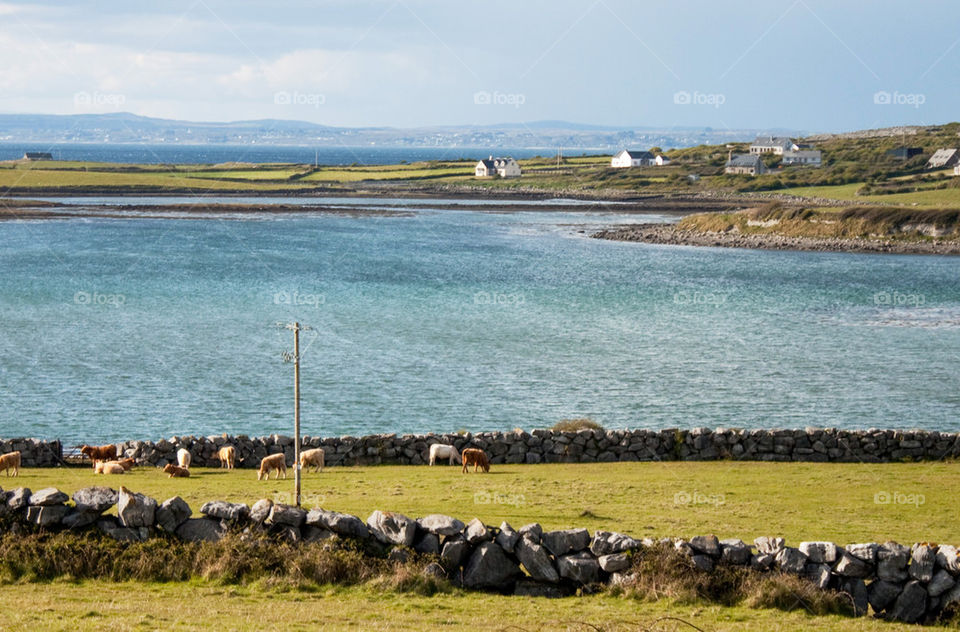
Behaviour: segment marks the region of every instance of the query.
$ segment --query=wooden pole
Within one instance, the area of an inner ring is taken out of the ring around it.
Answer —
[[[301,505],[301,481],[300,458],[301,443],[300,430],[300,367],[299,344],[299,336],[300,326],[298,322],[294,322],[294,346],[295,380],[294,390],[295,400],[295,461],[294,465],[295,475],[295,489],[296,505],[299,509]]]

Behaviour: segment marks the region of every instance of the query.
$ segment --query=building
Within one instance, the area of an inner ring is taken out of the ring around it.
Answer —
[[[729,174],[742,174],[754,176],[766,173],[767,170],[759,155],[755,154],[739,154],[735,155],[731,153],[725,166],[724,173]]]
[[[514,177],[520,177],[522,174],[519,164],[511,157],[496,157],[490,156],[489,158],[478,162],[475,169],[475,177],[492,177],[497,176],[505,178]]]
[[[953,167],[960,164],[960,151],[955,148],[946,148],[942,149],[938,149],[928,161],[926,165],[926,169],[936,169]]]
[[[953,174],[955,176],[960,176],[960,165],[954,167]]]
[[[660,166],[664,166],[670,164],[671,161],[668,157],[661,154],[657,154],[654,160],[655,165]]]
[[[770,153],[781,155],[786,151],[795,151],[800,148],[791,139],[784,137],[762,136],[758,136],[750,146],[750,153],[755,155]]]
[[[915,156],[922,154],[922,148],[916,147],[900,147],[886,151],[885,155],[894,159],[906,161]]]
[[[783,166],[796,165],[819,167],[822,165],[822,154],[820,150],[792,150],[783,152],[782,159]]]
[[[48,152],[25,152],[23,159],[33,161],[49,160],[53,160],[52,154]]]
[[[633,151],[624,149],[617,153],[611,160],[611,168],[622,168],[648,166],[655,164],[656,157],[649,151]]]

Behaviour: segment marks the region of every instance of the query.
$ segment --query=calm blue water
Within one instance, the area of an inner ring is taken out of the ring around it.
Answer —
[[[50,152],[56,160],[152,164],[217,164],[227,162],[280,163],[312,164],[317,160],[321,165],[380,164],[394,164],[403,161],[411,162],[427,160],[482,159],[493,153],[510,155],[516,158],[527,158],[551,153],[542,149],[370,147],[340,147],[229,145],[201,145],[62,143],[20,143],[0,142],[0,160],[20,159],[25,152]]]
[[[769,252],[639,245],[589,240],[577,231],[638,218],[613,214],[424,212],[411,217],[286,216],[232,221],[83,219],[0,223],[0,436],[20,435],[94,441],[190,434],[292,432],[292,365],[282,363],[281,352],[292,347],[291,333],[274,324],[297,319],[315,328],[303,334],[303,424],[306,435],[528,428],[549,425],[564,417],[590,416],[608,427],[738,426],[743,427],[919,427],[960,431],[960,258]]]

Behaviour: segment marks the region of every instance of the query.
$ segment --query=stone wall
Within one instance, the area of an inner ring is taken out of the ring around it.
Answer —
[[[218,541],[232,532],[247,537],[260,533],[291,543],[320,542],[336,547],[348,540],[363,540],[366,554],[419,565],[421,573],[444,578],[465,588],[535,596],[553,597],[573,594],[579,589],[605,585],[628,586],[635,581],[634,558],[652,551],[662,563],[683,564],[693,572],[712,573],[728,565],[749,568],[758,573],[782,573],[802,576],[821,589],[845,592],[858,616],[873,612],[886,618],[907,622],[934,622],[947,606],[960,602],[960,553],[955,546],[919,543],[909,547],[892,542],[840,545],[830,542],[804,542],[790,548],[781,537],[757,537],[752,546],[738,539],[720,540],[711,534],[687,539],[637,540],[625,534],[576,528],[546,532],[535,522],[515,530],[506,521],[493,528],[475,518],[468,523],[437,513],[416,520],[395,512],[374,511],[367,519],[319,508],[306,510],[264,499],[251,505],[214,501],[202,504],[198,518],[184,500],[176,496],[161,502],[123,488],[89,487],[68,495],[52,487],[34,492],[25,488],[0,492],[0,532],[11,538],[36,530],[96,530],[117,540],[135,542],[157,537],[174,537],[190,542]],[[102,514],[116,504],[117,517]],[[663,555],[673,548],[679,555]]]
[[[324,447],[327,466],[388,464],[419,465],[427,462],[430,443],[448,443],[458,448],[477,447],[486,450],[493,464],[520,463],[709,460],[725,459],[763,461],[858,462],[872,463],[911,460],[939,460],[960,455],[960,434],[931,431],[806,429],[802,430],[747,430],[698,428],[690,430],[585,430],[577,432],[558,432],[550,430],[414,435],[383,434],[360,437],[302,437],[303,447]],[[176,461],[175,452],[181,447],[190,450],[195,466],[217,466],[216,454],[219,447],[228,444],[237,448],[238,467],[258,467],[261,457],[283,451],[292,465],[294,449],[292,437],[278,435],[254,438],[224,435],[205,437],[185,436],[156,441],[128,441],[118,444],[124,456],[134,458],[142,465],[162,466]],[[56,465],[61,443],[26,439],[0,441],[0,453],[20,449],[25,467]]]

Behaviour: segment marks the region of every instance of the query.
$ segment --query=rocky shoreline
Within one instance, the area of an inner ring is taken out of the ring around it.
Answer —
[[[592,234],[592,238],[620,241],[670,245],[799,251],[866,253],[893,254],[960,255],[960,241],[906,241],[887,239],[831,238],[795,237],[772,234],[745,234],[733,231],[724,233],[683,230],[674,224],[639,224],[608,229]]]

